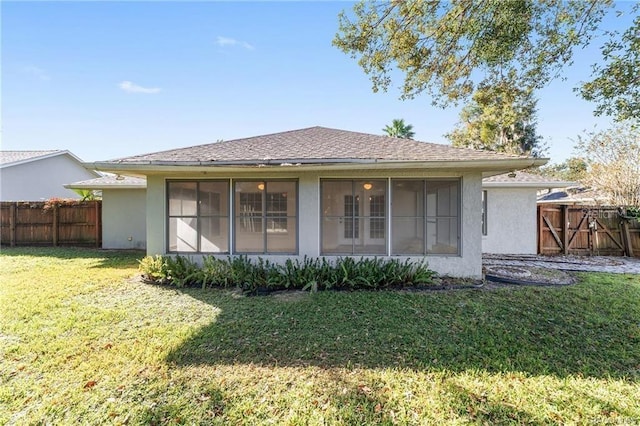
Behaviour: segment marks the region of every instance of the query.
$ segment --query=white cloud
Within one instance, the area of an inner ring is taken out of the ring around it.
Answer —
[[[221,36],[217,36],[216,40],[216,44],[222,47],[233,46],[239,46],[244,48],[248,50],[253,50],[254,48],[252,45],[245,41],[242,41],[227,37]]]
[[[156,87],[152,88],[149,88],[138,85],[130,81],[122,81],[118,86],[124,91],[130,93],[156,94],[162,90]]]
[[[29,74],[38,79],[43,81],[47,81],[51,79],[47,72],[44,70],[38,67],[29,65],[30,66],[27,66],[23,67],[23,71],[28,74]]]

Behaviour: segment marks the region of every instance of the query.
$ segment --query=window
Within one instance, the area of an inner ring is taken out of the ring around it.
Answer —
[[[419,180],[392,179],[392,254],[401,255],[446,254],[458,254],[460,237],[459,224],[460,180],[437,180],[433,179]]]
[[[199,182],[171,181],[168,184],[168,199],[169,221],[168,244],[169,252],[193,252],[222,253],[229,252],[228,241],[229,243],[228,223],[229,219],[228,205],[229,184],[225,181],[203,181]]]
[[[322,254],[334,254],[338,255],[361,254],[383,255],[387,253],[386,242],[386,206],[387,180],[330,180],[321,180],[322,239],[321,246]]]
[[[235,194],[235,236],[234,253],[297,253],[297,183],[293,181],[235,181]]]
[[[486,236],[487,234],[488,229],[487,224],[487,191],[483,189],[482,194],[482,235]]]

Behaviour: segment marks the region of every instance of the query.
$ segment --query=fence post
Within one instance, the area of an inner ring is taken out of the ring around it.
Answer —
[[[633,257],[634,255],[632,244],[631,237],[627,220],[623,219],[621,222],[622,232],[622,238],[624,242],[625,250],[625,255],[629,257]]]
[[[10,246],[16,246],[16,232],[17,210],[17,202],[15,202],[10,204],[9,211],[9,215],[10,237]]]
[[[58,205],[54,202],[52,213],[53,213],[52,226],[53,246],[58,246],[59,234],[59,226],[58,209]]]
[[[569,213],[568,205],[564,204],[566,205],[562,205],[562,230],[563,234],[562,238],[563,246],[563,255],[567,255],[569,251],[569,216],[568,211]]]
[[[537,205],[537,214],[538,236],[538,254],[544,254],[543,251],[543,229],[542,210],[543,206],[544,205],[541,204]]]
[[[100,229],[101,215],[99,202],[94,200],[93,202],[95,207],[95,240],[96,248],[100,248],[100,236],[101,234]]]

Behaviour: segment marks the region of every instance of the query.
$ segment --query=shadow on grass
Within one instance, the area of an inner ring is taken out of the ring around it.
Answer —
[[[183,289],[186,294],[222,309],[220,316],[168,356],[168,361],[180,365],[251,364],[281,366],[349,367],[430,369],[455,371],[480,370],[491,372],[521,372],[534,375],[609,377],[637,380],[640,376],[640,275],[591,275],[583,284],[565,288],[520,288],[490,291],[478,290],[415,293],[387,292],[326,292],[285,300],[275,297],[238,297],[227,291]]]
[[[138,260],[144,257],[146,253],[142,250],[113,250],[82,247],[67,247],[63,246],[53,247],[27,247],[23,246],[17,247],[13,247],[1,246],[0,251],[0,257],[12,257],[21,256],[56,259],[60,260],[83,259],[97,259],[99,262],[89,268],[107,268],[131,266],[136,266]]]

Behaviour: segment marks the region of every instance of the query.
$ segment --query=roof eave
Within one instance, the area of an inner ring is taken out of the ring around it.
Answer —
[[[576,182],[562,181],[553,182],[552,180],[548,182],[483,182],[482,186],[488,188],[532,188],[536,189],[557,188],[564,188],[576,185]]]
[[[101,162],[87,163],[86,166],[100,171],[118,173],[127,172],[133,175],[144,175],[148,173],[169,172],[190,172],[211,171],[212,169],[225,170],[230,172],[239,171],[293,171],[342,170],[347,169],[360,170],[383,169],[414,169],[418,168],[431,169],[473,169],[485,172],[504,172],[516,169],[520,170],[543,165],[550,159],[544,158],[507,158],[505,159],[449,160],[443,161],[417,161],[395,160],[365,159],[287,160],[266,160],[262,162],[233,161],[223,162],[149,162],[131,163]]]

